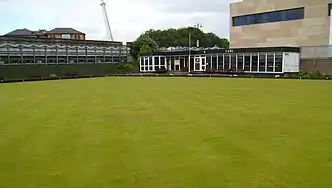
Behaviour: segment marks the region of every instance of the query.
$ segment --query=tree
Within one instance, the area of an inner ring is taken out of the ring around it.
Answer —
[[[139,53],[142,52],[153,52],[154,51],[153,48],[148,45],[149,44],[144,43],[140,48]],[[136,60],[137,58],[138,63],[140,60],[139,54],[138,53]]]
[[[197,28],[191,27],[182,28],[176,29],[172,28],[165,30],[155,30],[151,29],[145,32],[135,40],[133,45],[132,52],[132,56],[137,60],[139,52],[144,52],[140,50],[148,50],[151,52],[157,51],[159,47],[175,47],[179,46],[183,47],[188,46],[189,42],[189,34],[191,34],[192,46],[195,46],[196,41],[199,40],[200,42],[200,47],[212,47],[216,46],[222,48],[229,48],[229,44],[228,39],[219,37],[213,33],[205,33],[201,30]]]
[[[159,46],[156,41],[155,41],[151,38],[145,33],[143,34],[133,42],[133,47],[132,45],[131,53],[134,59],[136,59],[138,58],[138,54],[143,51],[140,50],[144,50],[144,52],[152,52],[157,51]]]

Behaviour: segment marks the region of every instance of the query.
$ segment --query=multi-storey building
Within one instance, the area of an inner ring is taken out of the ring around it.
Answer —
[[[331,0],[244,0],[230,5],[230,44],[231,48],[253,47],[290,46],[311,46],[332,45],[332,27],[331,12],[332,4]]]
[[[80,40],[49,38],[39,38],[17,37],[0,37],[0,65],[20,65],[29,64],[33,65],[40,64],[71,64],[94,63],[105,63],[128,62],[128,58],[130,55],[130,47],[131,43],[124,44],[121,42],[99,41],[89,40]]]

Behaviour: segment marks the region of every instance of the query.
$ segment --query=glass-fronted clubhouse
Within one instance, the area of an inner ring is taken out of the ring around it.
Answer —
[[[206,49],[201,49],[169,50],[150,53],[140,53],[140,72],[162,72],[167,71],[190,72],[230,73],[268,73],[272,74],[293,73],[299,72],[300,53],[300,49],[295,47],[272,47],[268,48],[249,48],[227,49],[214,48]],[[190,63],[187,62],[190,58]]]

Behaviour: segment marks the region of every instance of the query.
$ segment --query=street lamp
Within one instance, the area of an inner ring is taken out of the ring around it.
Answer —
[[[188,55],[189,53],[188,57],[189,55],[188,59],[189,57],[188,62],[188,73],[190,73],[190,69],[191,57],[191,34],[189,31],[188,44]],[[200,24],[196,24],[195,23],[194,28],[198,28],[198,29],[202,28],[202,25]],[[196,41],[198,41],[197,43],[197,47],[199,47],[199,40]]]

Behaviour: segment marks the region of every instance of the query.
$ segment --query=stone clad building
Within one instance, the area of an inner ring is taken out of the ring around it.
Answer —
[[[332,4],[332,0],[244,0],[230,5],[230,42],[231,48],[256,47],[287,46],[315,46],[332,45],[331,12]]]

